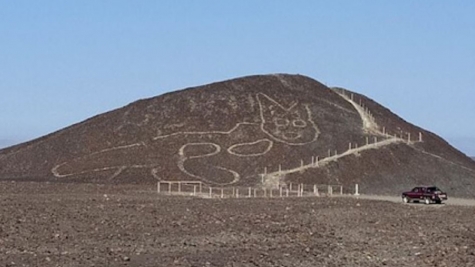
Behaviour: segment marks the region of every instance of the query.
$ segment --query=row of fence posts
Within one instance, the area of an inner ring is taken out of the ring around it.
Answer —
[[[400,136],[400,137],[396,134],[393,135],[387,132],[385,127],[383,127],[382,131],[383,135],[385,135],[405,140],[406,139],[403,133],[401,131]],[[365,113],[368,114],[374,121],[374,117],[369,108],[365,106],[362,102],[362,100],[360,97],[359,102],[359,106],[363,108]],[[352,92],[349,97],[347,96],[345,91],[341,89],[339,94],[343,95],[348,98],[355,103],[358,103],[354,101],[354,95]],[[407,142],[410,143],[412,142],[411,137],[411,133],[407,132]],[[418,141],[421,142],[423,141],[422,134],[420,131]],[[368,139],[366,142],[367,146],[369,144]],[[375,141],[376,143],[376,138]]]
[[[304,160],[300,160],[300,167],[302,170],[305,166],[318,167],[319,167],[320,158],[317,156],[312,156],[311,159],[311,164],[309,165],[305,165]],[[407,133],[407,140],[405,140],[403,135],[402,133],[400,138],[395,134],[396,135],[391,135],[387,133],[384,134],[388,136],[389,136],[403,140],[408,143],[412,142],[410,133]],[[365,145],[377,144],[379,142],[378,137],[374,136],[373,138],[373,142],[371,144],[370,139],[367,135],[366,137],[366,143]],[[349,142],[348,145],[348,150],[346,151],[349,151],[353,149],[357,149],[360,147],[358,143]],[[268,170],[266,166],[264,169],[264,173],[260,174],[261,178],[261,183],[265,183],[265,176],[268,175]],[[328,157],[337,156],[338,156],[338,150],[334,150],[328,149]],[[283,172],[282,166],[280,163],[278,166],[278,170],[276,171],[278,175]],[[419,132],[419,142],[422,142],[422,134],[423,133]],[[384,126],[383,129],[385,129]]]
[[[281,184],[278,189],[266,188],[261,188],[249,187],[243,190],[244,192],[240,191],[240,188],[233,187],[231,188],[232,192],[231,197],[235,198],[244,197],[253,198],[260,197],[286,197],[295,196],[295,192],[297,197],[310,196],[320,196],[319,185],[313,185],[313,191],[311,190],[305,191],[307,185],[301,183],[297,184],[290,183],[290,184],[282,186]],[[203,183],[198,181],[162,181],[157,184],[157,193],[167,192],[169,194],[176,193],[181,194],[188,193],[194,196],[201,196],[225,198],[229,194],[225,194],[225,188],[221,187],[214,187],[203,186]],[[339,185],[326,185],[327,189],[326,195],[330,196],[334,194],[334,187],[339,187],[339,195],[343,195],[343,186]],[[193,191],[191,192],[182,190],[182,185],[193,186]],[[161,184],[168,184],[166,191],[162,191]],[[177,191],[173,192],[172,188],[173,183],[177,185]],[[355,192],[356,196],[358,193],[358,185],[356,185]],[[204,187],[208,188],[207,192],[204,192]]]

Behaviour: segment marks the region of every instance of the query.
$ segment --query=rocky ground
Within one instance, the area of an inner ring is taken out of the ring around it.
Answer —
[[[473,219],[475,207],[469,206],[442,205],[406,204],[350,197],[226,199],[210,199],[157,195],[150,187],[77,184],[20,183],[2,182],[0,188],[0,266],[270,266],[475,266],[475,223]]]

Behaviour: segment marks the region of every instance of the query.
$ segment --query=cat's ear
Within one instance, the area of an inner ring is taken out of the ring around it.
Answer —
[[[261,116],[264,121],[271,121],[273,117],[280,116],[286,112],[286,110],[281,107],[277,102],[268,96],[264,94],[258,92],[257,97],[259,104]]]

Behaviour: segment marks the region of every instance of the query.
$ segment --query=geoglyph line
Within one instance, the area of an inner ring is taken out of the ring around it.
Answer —
[[[302,172],[308,169],[321,167],[332,161],[336,161],[341,158],[351,155],[355,155],[366,150],[373,149],[378,149],[384,146],[396,143],[404,143],[413,144],[409,138],[408,140],[387,134],[385,130],[381,131],[379,126],[374,119],[374,117],[363,107],[354,101],[353,100],[353,96],[349,97],[346,94],[334,91],[352,105],[358,113],[363,123],[362,127],[365,132],[374,134],[386,137],[387,139],[370,144],[367,140],[367,144],[360,147],[352,148],[350,142],[350,148],[345,152],[331,156],[326,157],[320,160],[312,158],[312,163],[304,165],[303,162],[300,167],[282,170],[279,164],[279,170],[273,172],[260,174],[264,178],[265,176],[264,183],[269,184],[276,183],[282,176],[293,173]]]

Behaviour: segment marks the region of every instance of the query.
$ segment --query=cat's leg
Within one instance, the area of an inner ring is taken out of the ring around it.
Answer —
[[[179,150],[179,157],[178,166],[180,170],[191,178],[198,179],[211,184],[224,185],[236,183],[240,179],[240,175],[235,171],[225,167],[219,166],[219,156],[217,156],[221,151],[221,147],[214,143],[189,143],[182,146]]]

